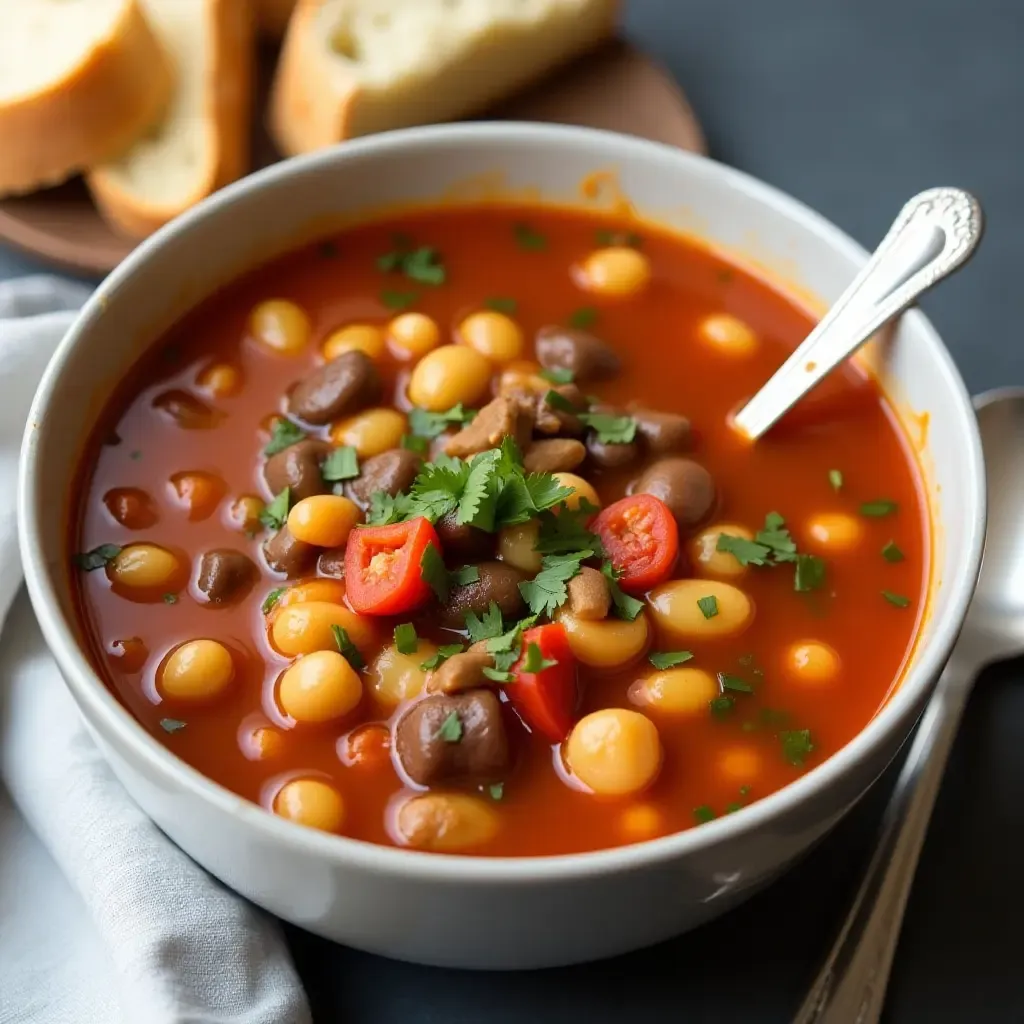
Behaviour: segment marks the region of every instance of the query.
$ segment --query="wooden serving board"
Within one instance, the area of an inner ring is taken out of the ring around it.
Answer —
[[[702,130],[686,98],[671,77],[645,54],[625,43],[616,43],[579,61],[491,113],[491,117],[590,126],[639,136],[698,152],[707,152]],[[60,187],[21,197],[0,200],[0,239],[55,265],[88,273],[105,274],[115,267],[137,244],[115,233],[98,214],[81,179],[75,179]],[[279,159],[263,127],[263,101],[272,74],[274,53],[263,54],[259,114],[254,130],[254,161],[259,168]]]

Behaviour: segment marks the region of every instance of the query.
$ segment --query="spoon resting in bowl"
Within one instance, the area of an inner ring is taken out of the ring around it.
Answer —
[[[926,291],[957,269],[972,255],[983,234],[983,216],[977,200],[964,190],[946,187],[926,190],[907,202],[873,255],[814,330],[732,420],[735,428],[751,440],[757,440],[830,372]]]

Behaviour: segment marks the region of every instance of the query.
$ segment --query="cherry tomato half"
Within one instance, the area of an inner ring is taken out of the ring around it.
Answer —
[[[419,517],[405,522],[376,527],[356,527],[348,538],[345,555],[345,583],[348,600],[355,612],[373,615],[395,615],[409,611],[423,603],[430,597],[431,589],[421,573],[421,560],[428,545],[433,544],[440,555],[442,549],[436,532],[427,518]]]
[[[558,743],[565,739],[573,726],[578,697],[575,662],[563,627],[559,624],[547,624],[528,629],[521,634],[522,654],[511,670],[516,680],[507,686],[506,693],[513,706],[527,725],[553,743]],[[526,672],[524,667],[530,657],[529,647],[533,644],[537,645],[544,660],[556,663],[537,672]]]
[[[671,512],[665,503],[653,495],[636,494],[617,501],[602,511],[591,524],[591,530],[598,535],[612,564],[621,574],[618,581],[623,590],[631,594],[640,594],[663,582],[670,576],[679,551],[678,528]]]

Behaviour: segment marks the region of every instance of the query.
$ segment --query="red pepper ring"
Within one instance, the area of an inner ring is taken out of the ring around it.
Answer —
[[[652,495],[641,493],[620,499],[600,512],[591,525],[591,530],[598,535],[613,566],[620,574],[618,581],[623,590],[631,594],[641,594],[665,581],[671,574],[679,552],[678,528],[674,516],[662,500]]]
[[[354,528],[348,539],[345,554],[345,582],[348,601],[357,613],[382,616],[403,614],[428,601],[432,591],[421,573],[421,560],[428,545],[433,544],[440,555],[442,549],[435,529],[425,516],[385,526]]]

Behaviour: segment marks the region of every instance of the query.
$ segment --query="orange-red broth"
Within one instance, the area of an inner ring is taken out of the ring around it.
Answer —
[[[754,621],[739,638],[685,644],[654,639],[653,650],[692,648],[695,666],[739,676],[755,686],[753,695],[736,694],[733,714],[680,719],[654,715],[666,754],[657,782],[639,797],[602,799],[568,786],[550,745],[516,727],[517,763],[495,808],[502,823],[495,838],[473,852],[494,855],[538,855],[593,850],[683,830],[775,792],[845,744],[866,724],[898,681],[922,609],[927,577],[926,517],[916,465],[888,407],[873,384],[850,367],[835,375],[787,424],[752,448],[727,428],[727,416],[764,381],[813,325],[809,313],[765,282],[693,243],[643,227],[641,244],[654,276],[638,296],[606,300],[582,290],[572,271],[611,232],[631,232],[632,224],[568,211],[488,207],[429,211],[363,227],[275,260],[222,290],[189,314],[140,361],[101,418],[83,460],[81,498],[69,528],[74,551],[149,539],[177,551],[193,568],[204,550],[225,546],[243,549],[259,563],[260,536],[246,537],[232,520],[230,505],[239,494],[266,494],[259,469],[268,419],[282,408],[282,392],[321,359],[320,347],[330,332],[352,321],[385,324],[395,314],[381,300],[382,288],[418,293],[415,309],[433,316],[448,341],[461,318],[495,296],[513,298],[527,340],[544,324],[564,322],[583,306],[598,311],[592,330],[621,352],[625,370],[616,380],[587,389],[614,403],[640,398],[650,407],[686,413],[697,431],[695,455],[713,474],[721,497],[716,519],[758,530],[770,510],[783,514],[801,550],[822,552],[809,534],[809,519],[822,512],[848,512],[861,527],[862,538],[850,551],[827,554],[827,586],[813,595],[795,593],[791,567],[751,568],[739,582],[756,606]],[[140,603],[113,592],[105,572],[76,573],[82,614],[97,668],[122,702],[155,738],[212,779],[269,809],[283,781],[309,775],[330,778],[344,796],[346,835],[390,845],[389,811],[404,788],[389,758],[352,764],[349,734],[362,723],[388,718],[368,700],[341,727],[293,727],[275,705],[275,685],[287,662],[270,647],[261,602],[283,580],[264,569],[264,577],[243,603],[222,609],[203,607],[187,582],[172,603]],[[220,639],[236,654],[236,677],[229,693],[212,706],[185,709],[158,698],[157,668],[173,647],[196,636]],[[176,387],[206,398],[196,381],[203,369],[225,361],[241,370],[238,393],[210,401],[225,416],[213,430],[182,430],[152,406],[156,395]],[[299,303],[312,321],[311,343],[297,359],[270,354],[247,336],[247,320],[255,304],[275,296]],[[434,288],[382,273],[375,264],[398,232],[440,250],[448,276]],[[628,686],[654,669],[646,660],[610,675],[582,669],[583,712],[628,703]],[[827,683],[804,683],[788,664],[791,644],[812,638],[830,645],[840,655],[839,677]],[[207,471],[223,483],[223,496],[209,517],[192,521],[169,480],[187,470]],[[724,311],[744,320],[756,334],[753,352],[724,354],[698,337],[702,318]],[[124,486],[142,489],[152,499],[154,525],[136,532],[118,525],[103,504],[105,493]],[[787,761],[779,733],[809,728],[815,749],[800,767]],[[409,367],[385,357],[383,365],[400,408]],[[628,477],[607,474],[594,478],[604,504],[622,495]],[[897,512],[877,519],[860,513],[860,504],[878,497],[896,502]],[[522,246],[522,223],[544,239],[543,248]],[[881,551],[894,540],[903,561],[887,561]],[[892,605],[882,591],[908,597],[908,607]],[[188,723],[171,734],[160,726],[168,718]],[[145,647],[118,644],[136,636]]]

